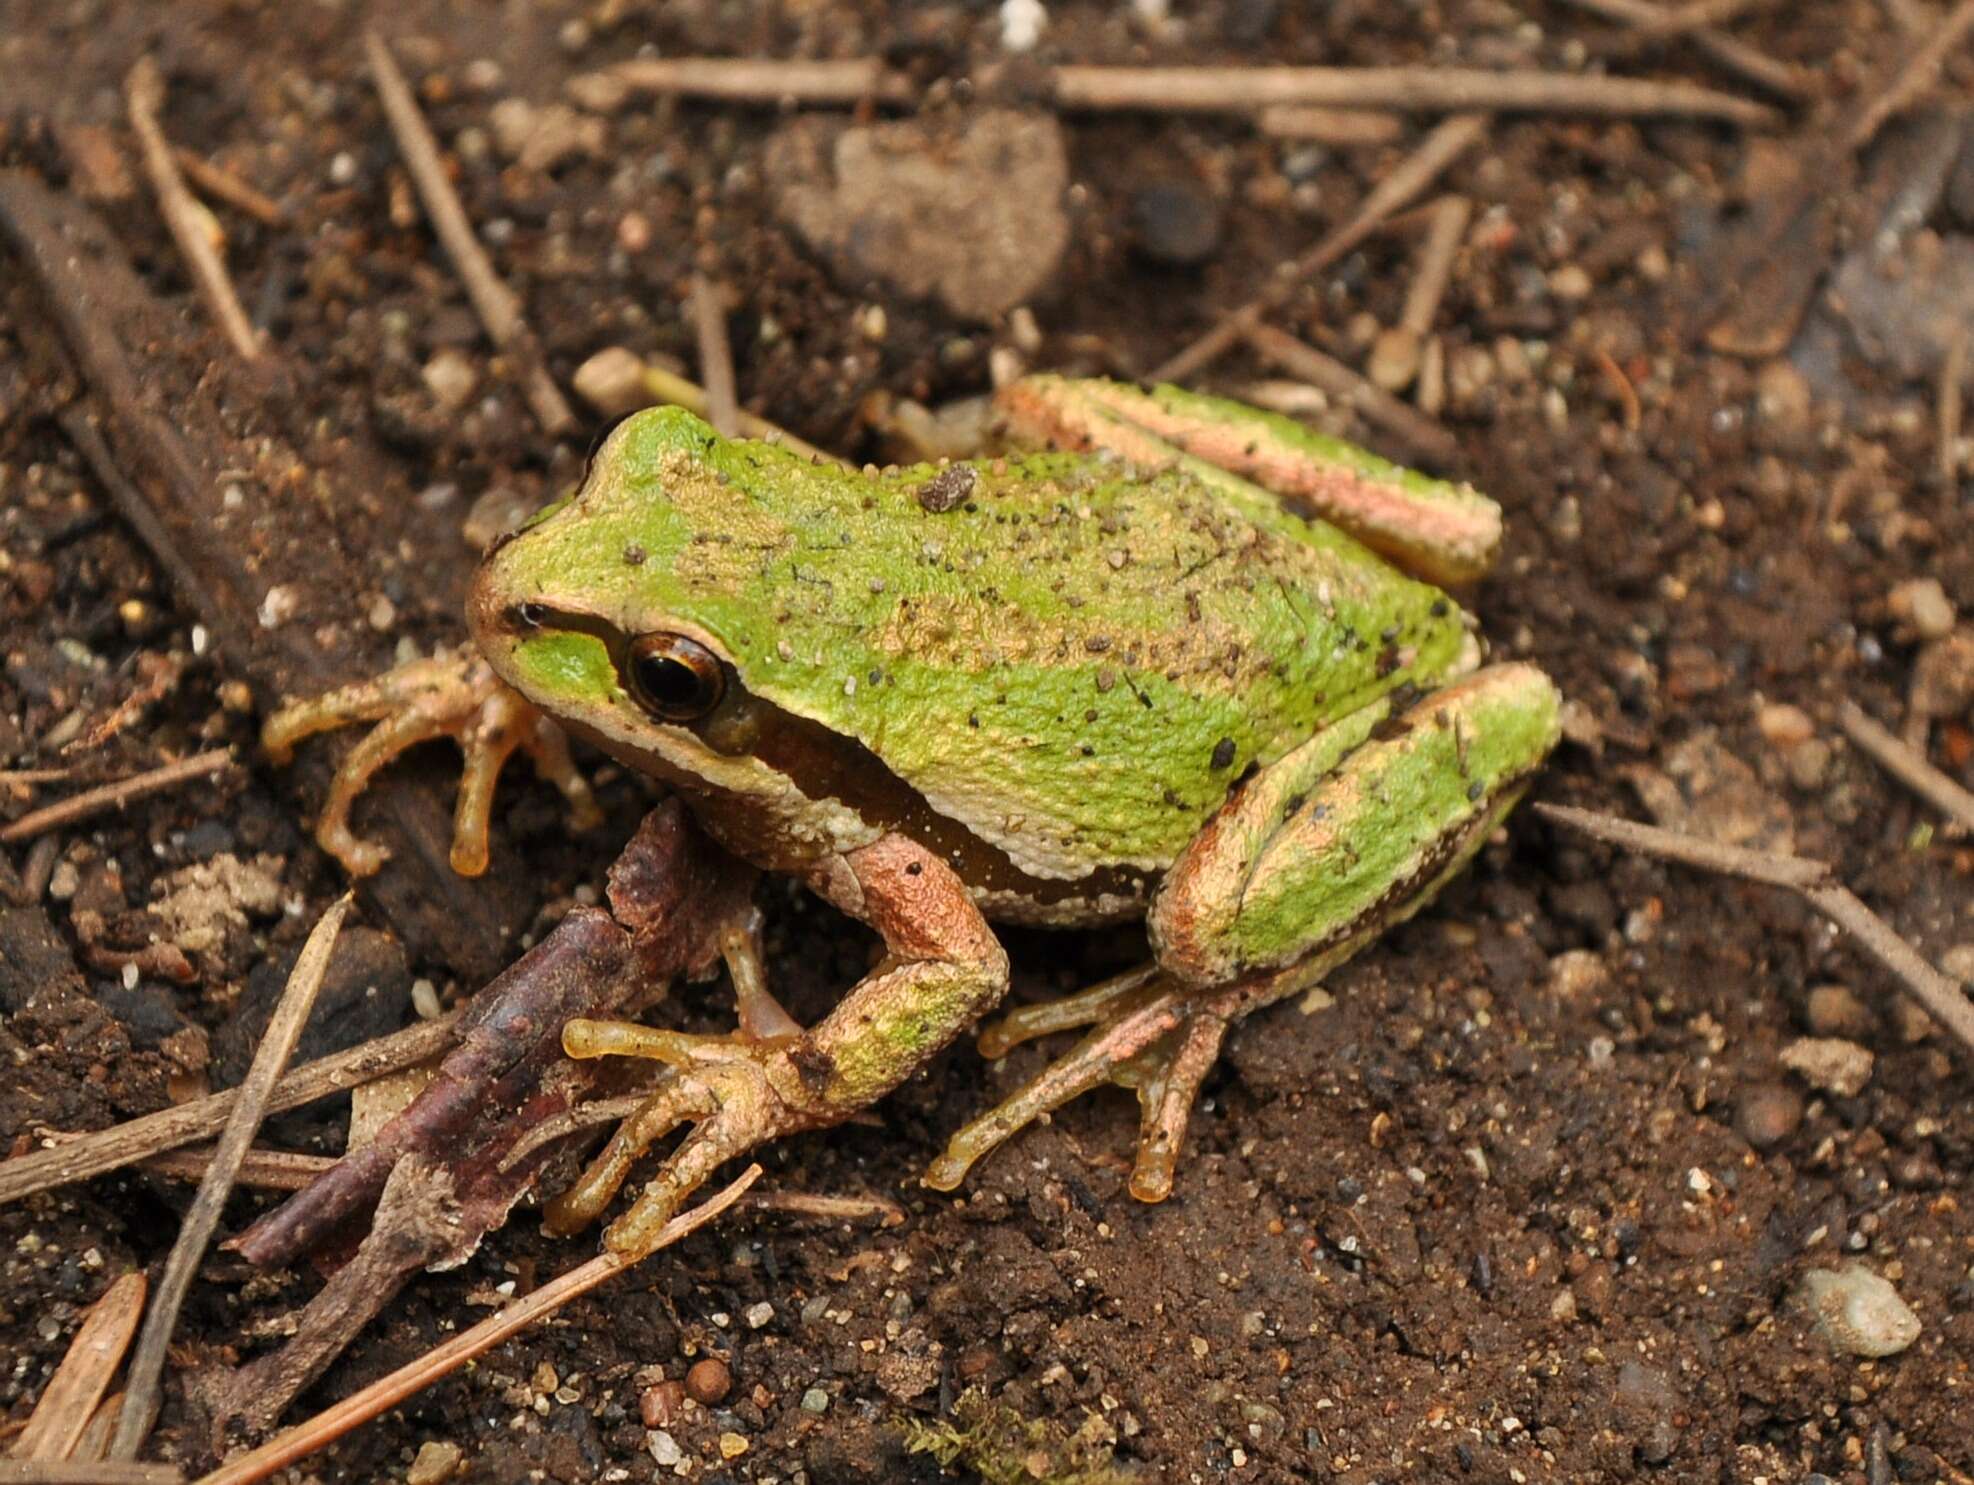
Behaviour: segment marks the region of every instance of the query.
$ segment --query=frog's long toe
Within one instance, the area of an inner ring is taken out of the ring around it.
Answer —
[[[973,1164],[1030,1123],[1105,1082],[1133,1090],[1141,1103],[1140,1135],[1129,1189],[1142,1201],[1160,1201],[1169,1194],[1188,1118],[1200,1083],[1217,1056],[1230,1018],[1217,1003],[1206,1001],[1147,969],[1135,971],[1061,1001],[1015,1011],[981,1035],[982,1051],[993,1056],[1023,1040],[1055,1030],[1096,1023],[1085,1039],[999,1106],[961,1129],[927,1171],[925,1183],[939,1190],[955,1189]]]
[[[576,1183],[548,1206],[546,1225],[556,1235],[572,1234],[601,1217],[642,1155],[681,1126],[692,1122],[694,1129],[665,1160],[629,1211],[606,1230],[604,1242],[612,1251],[634,1260],[655,1248],[663,1228],[720,1164],[803,1123],[776,1087],[777,1063],[786,1061],[787,1041],[780,1039],[698,1036],[623,1022],[576,1019],[563,1028],[564,1051],[577,1058],[622,1054],[665,1061],[671,1068],[645,1104],[621,1126]]]
[[[332,781],[315,829],[318,843],[356,876],[373,874],[389,859],[387,849],[352,832],[349,812],[379,770],[414,746],[445,735],[457,740],[466,759],[457,805],[451,859],[455,871],[474,876],[486,869],[492,796],[501,769],[517,749],[528,754],[539,774],[564,794],[578,829],[599,823],[601,816],[588,784],[576,768],[561,729],[498,679],[484,661],[466,651],[407,663],[377,678],[285,706],[267,718],[262,733],[263,746],[276,763],[286,763],[297,743],[317,733],[366,722],[376,724],[343,760]]]

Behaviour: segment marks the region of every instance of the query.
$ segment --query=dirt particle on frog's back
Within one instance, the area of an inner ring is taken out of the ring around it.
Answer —
[[[917,489],[916,498],[921,508],[930,514],[942,514],[957,508],[972,495],[978,478],[977,473],[971,465],[955,464],[944,467]]]

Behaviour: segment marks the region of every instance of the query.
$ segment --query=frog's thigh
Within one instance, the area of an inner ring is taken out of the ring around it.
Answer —
[[[1343,720],[1250,778],[1206,825],[1170,870],[1147,918],[1160,966],[1185,984],[1209,987],[1363,941],[1417,911],[1480,845],[1557,739],[1560,698],[1548,678],[1532,666],[1509,664],[1490,667],[1427,695],[1395,718],[1376,710]]]

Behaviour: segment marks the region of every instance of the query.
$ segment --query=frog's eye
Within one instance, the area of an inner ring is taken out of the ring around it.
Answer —
[[[628,660],[629,690],[646,710],[661,720],[678,723],[694,721],[708,713],[719,703],[725,688],[724,672],[718,658],[706,647],[683,635],[656,631],[638,638],[631,647]]]

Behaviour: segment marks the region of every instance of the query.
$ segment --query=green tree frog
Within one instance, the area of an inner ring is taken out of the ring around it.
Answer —
[[[474,655],[419,664],[276,714],[265,735],[277,757],[308,733],[364,718],[380,724],[344,762],[318,835],[353,871],[375,870],[382,854],[349,831],[348,808],[374,770],[415,741],[449,732],[467,747],[454,863],[468,872],[484,864],[488,801],[502,760],[523,748],[583,813],[594,808],[561,740],[564,729],[675,788],[712,838],[765,870],[792,875],[882,935],[886,955],[818,1024],[802,1030],[740,973],[741,1030],[721,1038],[612,1022],[571,1022],[569,1054],[652,1056],[671,1069],[549,1216],[563,1230],[599,1216],[646,1148],[684,1124],[695,1126],[605,1238],[615,1252],[639,1255],[717,1165],[763,1141],[844,1120],[880,1098],[997,1007],[1009,964],[989,921],[1075,926],[1142,917],[1153,956],[1143,967],[1060,1001],[1013,1010],[980,1034],[988,1056],[1048,1032],[1082,1029],[1083,1040],[1007,1101],[956,1132],[925,1180],[952,1190],[974,1162],[1036,1117],[1108,1080],[1135,1089],[1142,1111],[1131,1191],[1149,1201],[1169,1193],[1190,1107],[1233,1021],[1303,989],[1431,899],[1505,816],[1559,736],[1559,694],[1527,664],[1483,665],[1474,623],[1441,588],[1482,574],[1500,542],[1499,508],[1469,487],[1424,478],[1265,411],[1174,389],[1034,376],[998,394],[1010,446],[1050,451],[862,473],[811,461],[768,442],[730,440],[673,407],[635,413],[604,441],[580,490],[491,549],[469,599]]]

